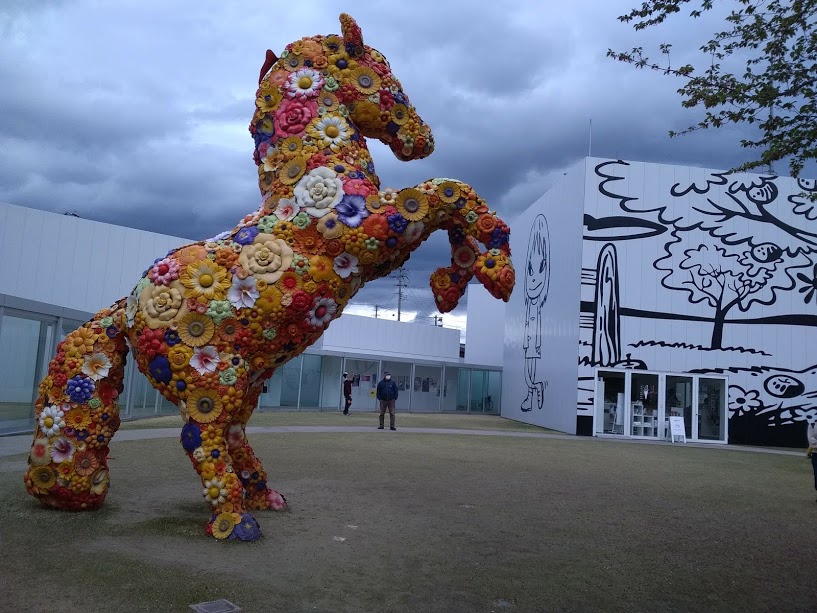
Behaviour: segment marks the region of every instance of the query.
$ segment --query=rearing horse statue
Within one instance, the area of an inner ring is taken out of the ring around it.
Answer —
[[[279,59],[270,51],[260,77],[252,126],[262,206],[232,229],[208,240],[181,247],[154,261],[130,295],[101,312],[61,342],[38,391],[35,435],[24,480],[28,492],[49,507],[68,510],[90,510],[101,506],[109,488],[108,445],[120,424],[118,398],[122,391],[126,354],[132,349],[139,369],[165,398],[179,406],[184,423],[180,441],[202,481],[203,495],[213,511],[206,532],[219,539],[255,540],[261,535],[250,509],[286,509],[285,497],[270,487],[267,475],[248,442],[244,431],[266,381],[276,369],[314,343],[364,283],[392,273],[434,230],[447,230],[452,252],[451,264],[432,273],[431,286],[440,312],[452,311],[474,274],[494,297],[508,301],[516,279],[510,259],[509,227],[494,215],[468,184],[439,178],[402,190],[381,189],[364,137],[380,139],[402,160],[422,159],[434,150],[431,131],[417,114],[382,54],[363,43],[360,27],[346,14],[341,15],[342,36],[313,36],[288,45]]]

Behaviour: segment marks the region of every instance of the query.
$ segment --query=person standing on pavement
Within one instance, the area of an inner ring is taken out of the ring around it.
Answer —
[[[391,376],[389,371],[384,371],[383,379],[378,383],[376,391],[376,396],[380,404],[379,425],[378,429],[383,429],[385,413],[388,410],[390,418],[390,430],[396,430],[395,423],[395,402],[398,396],[398,389],[396,383],[391,380]]]
[[[349,373],[343,372],[343,393],[345,400],[345,406],[343,412],[344,415],[348,415],[349,411],[352,401],[352,383],[351,379],[348,374]]]

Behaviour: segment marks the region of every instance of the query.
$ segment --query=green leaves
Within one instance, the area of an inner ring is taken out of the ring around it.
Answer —
[[[607,57],[644,69],[650,69],[684,80],[678,91],[684,108],[701,108],[706,111],[701,121],[681,131],[668,133],[673,137],[695,131],[722,127],[728,124],[751,124],[760,130],[755,137],[741,140],[741,146],[755,151],[755,158],[732,170],[751,170],[781,159],[788,159],[791,176],[797,177],[807,159],[814,159],[817,154],[817,104],[814,85],[817,80],[817,0],[720,0],[719,8],[728,2],[734,6],[724,18],[723,30],[712,35],[710,40],[699,48],[706,66],[701,73],[691,63],[674,69],[670,61],[671,44],[663,43],[657,48],[663,59],[657,62],[645,55],[642,46],[625,53],[607,49]],[[716,0],[649,0],[618,19],[625,23],[632,23],[636,31],[659,25],[688,5],[692,7],[689,16],[695,19],[713,8]]]

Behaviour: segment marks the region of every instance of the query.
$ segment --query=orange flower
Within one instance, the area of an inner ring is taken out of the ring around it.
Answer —
[[[320,281],[327,280],[334,275],[333,262],[328,257],[321,255],[314,255],[310,260],[309,275],[316,281]]]
[[[381,241],[385,241],[388,237],[389,225],[385,215],[375,214],[371,214],[363,221],[363,229],[367,235],[375,238]]]
[[[495,229],[496,225],[496,218],[490,214],[482,213],[476,223],[477,228],[481,233],[485,234],[489,234]]]
[[[340,255],[344,252],[344,245],[340,240],[334,239],[326,242],[324,246],[324,250],[327,256],[334,258]]]
[[[201,244],[195,244],[182,248],[173,255],[181,267],[191,263],[206,259],[207,255],[206,249]]]
[[[294,241],[293,246],[294,250],[302,255],[306,255],[312,253],[320,253],[325,243],[324,238],[313,224],[305,229],[298,232],[294,233]]]

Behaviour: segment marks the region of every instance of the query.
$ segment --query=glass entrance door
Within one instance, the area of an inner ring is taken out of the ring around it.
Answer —
[[[659,434],[658,420],[659,376],[656,374],[633,371],[629,374],[631,378],[630,393],[631,423],[630,432],[632,436],[640,437],[657,438]]]
[[[618,434],[622,435],[626,433],[625,426],[628,421],[626,413],[627,404],[625,400],[627,371],[598,371],[596,379],[596,392],[595,396],[596,414],[596,434]]]

